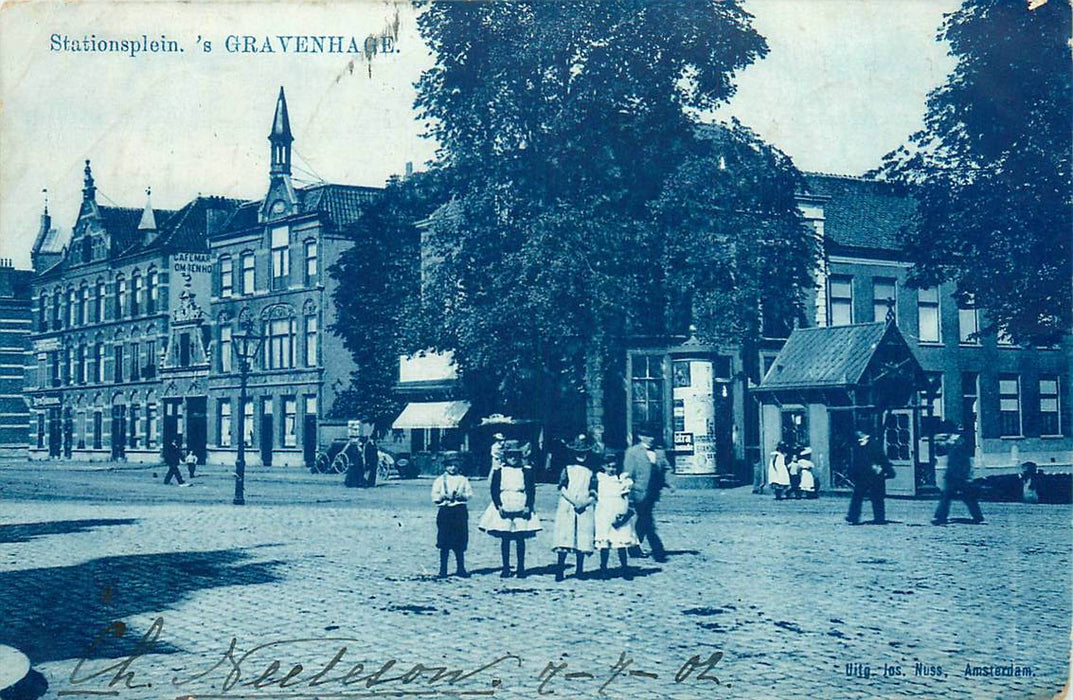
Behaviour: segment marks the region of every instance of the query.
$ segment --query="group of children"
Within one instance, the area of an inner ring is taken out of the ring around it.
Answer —
[[[767,481],[771,487],[776,501],[783,500],[807,498],[818,498],[818,493],[814,472],[814,465],[811,460],[812,452],[810,447],[791,448],[786,442],[780,442],[769,459]]]
[[[575,554],[577,576],[583,575],[585,557],[599,549],[601,575],[606,574],[611,549],[617,550],[624,578],[633,578],[628,564],[627,549],[639,545],[634,526],[635,514],[629,499],[633,481],[620,474],[614,457],[606,456],[583,434],[568,446],[571,460],[561,474],[555,524],[554,549],[558,555],[556,581],[563,580],[568,554]],[[492,469],[490,477],[491,503],[478,521],[479,529],[500,540],[503,578],[511,576],[510,558],[511,542],[516,550],[516,577],[525,578],[525,543],[543,529],[539,516],[535,513],[535,479],[528,461],[528,447],[515,440],[497,441],[492,451]],[[468,543],[468,511],[465,504],[474,494],[467,478],[458,473],[459,453],[446,453],[444,457],[445,473],[433,481],[432,500],[437,507],[437,546],[440,551],[440,577],[446,577],[450,551],[456,553],[457,575],[465,577],[464,553]]]

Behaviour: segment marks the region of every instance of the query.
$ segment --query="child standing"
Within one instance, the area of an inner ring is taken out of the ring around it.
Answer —
[[[800,488],[799,492],[807,499],[814,499],[818,497],[816,486],[814,471],[814,463],[811,461],[812,451],[810,447],[804,447],[799,451],[798,456],[797,463],[800,469]]]
[[[623,573],[623,577],[628,580],[633,578],[628,565],[627,550],[640,544],[635,532],[634,515],[629,506],[629,496],[634,482],[626,475],[618,473],[618,466],[613,455],[609,455],[604,459],[603,471],[597,474],[597,497],[595,509],[595,546],[600,552],[600,567],[601,577],[606,576],[610,550],[615,548]]]
[[[509,560],[511,542],[515,542],[517,551],[517,578],[525,578],[525,540],[534,537],[542,528],[539,518],[534,512],[535,498],[535,478],[527,459],[527,449],[517,440],[504,441],[502,450],[503,466],[491,473],[491,494],[492,502],[485,511],[478,524],[479,529],[501,540],[502,571],[500,576],[505,579],[511,575]]]
[[[193,450],[188,450],[185,457],[185,463],[188,471],[189,479],[192,481],[195,475],[195,471],[197,464],[197,457]]]
[[[439,578],[446,578],[449,552],[454,551],[456,562],[456,576],[468,577],[464,562],[464,554],[468,544],[468,513],[467,502],[472,498],[473,494],[469,480],[458,472],[461,455],[456,451],[448,451],[443,454],[444,473],[433,482],[432,491],[432,501],[438,507],[437,518],[437,547],[440,553]]]
[[[592,458],[592,442],[582,433],[567,448],[570,452],[571,461],[561,473],[558,487],[560,496],[555,523],[555,543],[554,548],[558,555],[558,565],[556,571],[556,581],[563,581],[566,558],[572,551],[576,556],[576,577],[583,575],[585,556],[594,552],[595,525],[594,520],[594,506],[596,502],[596,478],[588,463]]]
[[[790,477],[788,467],[790,450],[786,442],[780,442],[770,458],[768,469],[768,481],[771,486],[776,500],[783,500],[790,486]]]

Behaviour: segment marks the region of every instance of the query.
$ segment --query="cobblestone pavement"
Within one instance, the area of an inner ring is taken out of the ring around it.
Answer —
[[[636,579],[554,581],[548,530],[529,544],[530,578],[500,580],[498,545],[474,526],[487,501],[487,482],[474,482],[478,497],[471,510],[470,579],[435,580],[434,511],[428,500],[429,481],[387,483],[371,491],[342,489],[340,478],[291,472],[251,473],[246,507],[230,506],[231,479],[219,470],[203,475],[192,488],[165,488],[150,470],[100,471],[0,466],[0,642],[22,648],[49,681],[49,698],[73,692],[119,690],[118,698],[318,698],[406,696],[590,697],[653,698],[1054,697],[1065,685],[1070,656],[1071,511],[1069,507],[985,504],[986,525],[929,526],[933,502],[889,500],[890,525],[851,527],[842,522],[846,499],[778,503],[743,490],[670,492],[656,514],[671,556],[665,565],[642,559]],[[1011,666],[1031,676],[966,676],[966,667]],[[551,486],[540,486],[538,506],[549,529],[555,494]],[[466,676],[410,672],[416,664],[462,670]],[[156,637],[145,655],[137,640]],[[236,640],[231,662],[224,660],[232,638]],[[304,668],[281,682],[297,662]]]

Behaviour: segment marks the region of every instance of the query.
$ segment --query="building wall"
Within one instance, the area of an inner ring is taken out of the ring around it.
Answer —
[[[971,423],[963,397],[963,376],[969,372],[979,378],[976,470],[982,473],[992,470],[1011,471],[1028,459],[1043,465],[1073,465],[1073,402],[1071,396],[1070,358],[1073,354],[1073,340],[1068,335],[1059,347],[1043,349],[1021,347],[1000,343],[994,333],[984,334],[977,340],[962,340],[958,306],[952,284],[942,284],[938,291],[939,337],[937,341],[922,340],[919,305],[921,292],[906,285],[909,266],[904,262],[842,255],[831,257],[827,277],[827,302],[830,306],[831,278],[838,275],[851,277],[853,322],[870,322],[874,320],[874,282],[877,278],[896,280],[895,316],[900,329],[926,371],[942,378],[942,396],[937,405],[944,419],[965,424]],[[1006,376],[1018,378],[1022,429],[1019,435],[1002,435],[1000,415],[1000,379]],[[1054,435],[1041,435],[1040,378],[1058,377],[1060,427]],[[927,447],[924,443],[920,460],[927,461]],[[987,321],[981,312],[977,325],[982,328]]]
[[[16,270],[9,265],[0,265],[0,458],[25,458],[29,415],[28,406],[23,392],[31,321],[31,308],[28,283],[29,271]]]
[[[46,460],[55,453],[49,446],[55,436],[47,424],[56,417],[50,409],[58,409],[62,423],[61,440],[69,443],[69,451],[61,444],[61,457],[77,460],[109,459],[113,456],[112,406],[124,404],[127,417],[134,415],[136,420],[129,425],[123,447],[124,457],[130,461],[157,461],[159,453],[159,354],[165,346],[168,326],[169,290],[168,257],[160,253],[146,257],[95,262],[37,276],[31,285],[32,309],[31,355],[25,390],[31,405],[29,458]],[[79,311],[77,301],[73,324],[70,307],[72,290],[84,307],[83,287],[94,290],[89,303],[96,306],[97,283],[105,285],[104,318],[95,318],[91,310]],[[133,314],[131,281],[137,273],[143,284],[137,314]],[[116,296],[120,278],[127,284],[122,315],[117,314]],[[155,274],[156,302],[149,306],[145,284],[150,274]],[[95,370],[97,362],[94,350],[99,343],[103,348],[103,382]],[[122,347],[122,367],[117,377],[116,347]],[[61,294],[60,314],[57,318],[54,299]],[[96,420],[100,421],[100,441],[96,440]],[[43,441],[38,435],[43,420],[45,424]],[[42,310],[42,299],[47,297],[48,307]],[[82,362],[77,361],[82,348]],[[54,365],[53,354],[59,357]]]

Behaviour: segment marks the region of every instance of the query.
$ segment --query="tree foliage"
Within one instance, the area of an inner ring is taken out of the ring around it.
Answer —
[[[793,307],[814,263],[813,241],[795,213],[795,171],[790,161],[741,128],[699,129],[697,116],[733,95],[733,73],[766,53],[766,46],[738,2],[622,0],[586,3],[528,2],[427,4],[418,24],[436,62],[419,80],[417,106],[440,146],[437,166],[452,200],[434,215],[426,245],[437,264],[426,266],[422,310],[414,316],[412,341],[452,351],[472,397],[494,404],[483,407],[551,420],[568,395],[587,398],[589,427],[600,424],[605,377],[629,338],[645,335],[666,338],[685,334],[692,320],[709,339],[734,342],[759,333],[759,308]]]
[[[331,410],[332,415],[378,422],[397,414],[401,406],[395,395],[399,354],[406,352],[404,330],[408,318],[416,309],[419,279],[420,233],[415,224],[427,217],[440,200],[439,189],[434,177],[425,173],[404,180],[391,180],[382,193],[364,206],[361,217],[343,232],[353,243],[327,272],[340,281],[333,294],[336,319],[330,330],[342,338],[356,365],[349,388],[341,393]]]
[[[991,330],[1002,330],[1019,342],[1053,343],[1070,330],[1073,269],[1071,250],[1071,119],[1073,115],[1073,64],[1070,53],[1071,11],[1069,0],[1053,0],[1030,11],[1023,2],[1000,0],[966,0],[959,10],[947,16],[939,34],[959,61],[944,85],[929,94],[924,128],[903,147],[885,157],[881,175],[908,186],[918,200],[918,219],[906,243],[915,263],[913,279],[923,286],[954,279],[963,298],[974,297],[977,306],[987,310]]]

